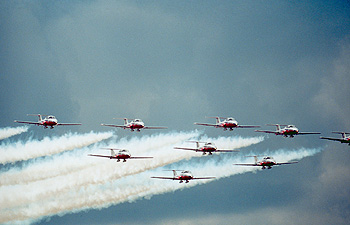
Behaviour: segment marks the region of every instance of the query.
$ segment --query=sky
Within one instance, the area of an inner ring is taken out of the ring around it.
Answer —
[[[0,165],[0,176],[7,177],[18,175],[27,185],[14,185],[18,181],[0,186],[0,197],[22,190],[34,189],[40,180],[51,180],[57,187],[44,188],[41,193],[46,197],[33,202],[23,202],[29,216],[19,223],[50,224],[226,224],[230,223],[247,224],[265,223],[270,224],[346,224],[350,219],[350,165],[349,145],[319,139],[318,135],[297,136],[293,139],[258,133],[251,129],[237,129],[231,132],[213,128],[196,126],[194,122],[211,123],[215,120],[206,116],[234,117],[241,125],[261,125],[263,129],[275,129],[264,125],[273,123],[294,124],[302,131],[321,132],[322,136],[337,137],[332,131],[349,131],[350,93],[350,3],[346,1],[154,1],[92,1],[0,1],[0,129],[9,135],[0,140],[0,149],[7,162]],[[88,158],[85,153],[101,153],[100,147],[108,146],[133,149],[135,154],[160,155],[151,162],[129,162],[124,165]],[[242,152],[215,155],[211,158],[191,153],[174,152],[173,146],[192,145],[183,141],[190,139],[213,140],[217,146],[238,148]],[[280,161],[299,159],[299,164],[276,167],[267,171],[234,167],[232,163],[253,160],[242,156],[251,154],[270,154]],[[219,176],[214,181],[203,183],[192,180],[188,186],[169,181],[149,181],[148,176],[169,175],[164,169],[188,169],[201,176]],[[36,120],[26,114],[54,114],[60,122],[82,122],[82,126],[43,129],[35,126],[23,127],[12,120]],[[149,126],[167,126],[168,130],[133,132],[100,126],[101,123],[123,124],[115,117],[140,118]],[[29,214],[39,205],[52,204],[57,201],[64,210],[39,214]],[[7,213],[16,215],[20,210],[11,206],[15,199],[7,199],[9,209],[2,209],[0,219]],[[78,176],[92,179],[81,179],[84,189],[68,179],[73,168]],[[42,177],[26,177],[24,172],[37,168],[35,174]],[[65,206],[67,199],[74,199],[75,207]],[[6,129],[20,128],[15,136]],[[123,199],[115,197],[120,193],[131,195]],[[57,192],[75,187],[77,192]],[[58,173],[57,179],[44,177]],[[29,153],[20,158],[26,149]],[[61,175],[67,180],[58,180]],[[91,166],[97,170],[86,170]]]

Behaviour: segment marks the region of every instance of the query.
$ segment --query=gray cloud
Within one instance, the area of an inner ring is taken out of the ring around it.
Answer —
[[[318,94],[314,98],[315,105],[322,110],[322,114],[323,118],[332,118],[332,121],[336,122],[336,124],[339,128],[337,129],[349,129],[350,123],[348,119],[348,115],[350,111],[350,104],[349,100],[350,96],[349,86],[350,80],[350,47],[349,36],[339,43],[340,47],[339,56],[333,61],[330,73],[321,80],[322,84]]]
[[[150,125],[163,125],[176,130],[203,129],[209,137],[238,135],[249,136],[257,135],[251,130],[239,130],[224,133],[220,129],[195,127],[192,122],[214,122],[204,116],[233,116],[242,124],[293,123],[304,131],[320,131],[324,134],[337,129],[349,129],[347,114],[349,110],[349,30],[348,3],[323,1],[300,3],[282,1],[268,4],[264,1],[200,2],[130,2],[126,1],[50,2],[20,3],[0,2],[0,66],[0,102],[2,106],[0,121],[3,126],[13,126],[13,119],[25,119],[26,113],[53,113],[63,122],[83,122],[80,131],[107,130],[100,123],[113,123],[112,117],[139,117]],[[340,209],[341,203],[349,200],[347,176],[348,165],[343,162],[347,157],[347,145],[332,143],[330,149],[291,168],[279,168],[275,170],[243,177],[239,176],[170,195],[165,195],[129,204],[124,204],[104,210],[52,218],[53,223],[66,223],[65,219],[80,222],[89,217],[106,218],[100,223],[113,221],[113,210],[123,213],[125,223],[138,220],[130,218],[135,209],[139,211],[143,221],[165,223],[180,215],[186,217],[178,223],[195,222],[187,218],[194,217],[202,222],[213,221],[219,223],[236,219],[246,224],[252,224],[258,221],[254,216],[276,224],[287,218],[289,222],[297,218],[300,223],[321,223],[325,222],[343,223],[348,217],[346,212],[348,205]],[[292,149],[324,146],[330,142],[319,140],[317,136],[283,139],[272,135],[256,147],[247,148],[244,152],[272,150],[281,148]],[[207,199],[212,199],[207,209],[220,209],[226,212],[215,211],[208,215],[200,210]],[[253,186],[258,182],[265,184],[267,179],[276,185],[266,189]],[[265,210],[257,200],[279,203],[278,209],[270,204]],[[161,219],[157,214],[160,202],[166,204]],[[118,129],[119,137],[131,135]],[[191,209],[187,205],[199,198]],[[64,129],[59,128],[52,131],[65,133]],[[215,199],[221,199],[225,204],[215,203]],[[242,182],[241,186],[234,186],[237,181]],[[35,133],[47,131],[33,129]],[[286,205],[289,197],[294,201]],[[239,188],[232,192],[232,186]]]

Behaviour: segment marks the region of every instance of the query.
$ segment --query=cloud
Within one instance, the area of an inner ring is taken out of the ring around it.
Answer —
[[[340,42],[340,49],[339,56],[333,60],[333,64],[332,69],[330,74],[321,79],[322,85],[320,89],[318,94],[314,97],[313,102],[318,108],[322,110],[322,118],[331,118],[336,121],[338,125],[344,129],[350,127],[350,123],[348,119],[348,114],[350,110],[350,103],[348,100],[350,97],[350,92],[348,84],[350,83],[350,75],[349,77],[350,67],[349,63],[350,59],[350,43],[349,37]]]

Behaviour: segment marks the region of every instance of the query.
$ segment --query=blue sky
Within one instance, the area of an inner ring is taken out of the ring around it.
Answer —
[[[26,132],[3,141],[1,145],[47,137],[55,138],[70,132],[84,133],[113,131],[114,139],[104,144],[119,143],[123,137],[129,145],[145,136],[157,140],[159,133],[170,134],[200,130],[199,138],[261,137],[250,128],[226,132],[213,128],[204,128],[193,125],[194,122],[215,122],[205,116],[233,116],[242,124],[267,124],[271,123],[294,124],[302,131],[319,131],[324,136],[335,136],[331,131],[349,131],[350,93],[350,28],[349,3],[345,1],[309,1],[303,2],[283,1],[48,1],[1,1],[0,6],[0,77],[1,127],[15,127],[13,120],[28,120],[26,113],[54,114],[61,122],[82,122],[83,126],[48,130],[32,127]],[[318,135],[300,136],[293,139],[263,135],[265,139],[260,143],[242,148],[240,154],[274,152],[283,149],[287,154],[302,149],[321,149],[319,153],[302,159],[297,165],[283,166],[267,171],[234,175],[201,185],[154,195],[149,199],[139,198],[133,202],[113,203],[108,208],[79,210],[42,219],[38,224],[128,224],[133,223],[160,224],[225,224],[235,222],[242,224],[254,224],[264,221],[271,224],[293,224],[297,223],[344,224],[349,220],[349,146],[319,139]],[[168,131],[147,131],[136,133],[103,127],[99,123],[123,123],[113,117],[142,118],[146,124],[169,127]],[[206,158],[195,158],[180,162],[167,166],[183,166],[207,162]],[[14,167],[25,168],[21,163],[2,166],[2,173]],[[214,160],[237,160],[230,155],[213,156]],[[153,172],[161,173],[161,169]]]

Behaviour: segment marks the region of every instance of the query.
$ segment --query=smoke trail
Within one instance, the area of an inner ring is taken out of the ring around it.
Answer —
[[[152,160],[145,160],[136,162],[131,160],[127,163],[121,163],[116,171],[116,163],[105,159],[97,159],[94,161],[89,160],[89,164],[99,160],[102,163],[88,166],[86,169],[77,171],[66,176],[57,177],[57,179],[52,179],[34,183],[29,185],[17,187],[4,187],[0,188],[0,192],[5,193],[16,190],[16,196],[9,197],[0,195],[0,200],[6,201],[6,206],[1,207],[13,207],[21,204],[25,204],[36,199],[40,200],[68,192],[73,190],[73,188],[78,190],[83,187],[93,184],[103,184],[111,180],[118,179],[122,177],[142,172],[146,170],[152,169],[175,162],[179,161],[183,159],[188,159],[195,156],[201,156],[201,153],[189,152],[178,152],[172,149],[173,144],[179,141],[183,141],[199,134],[191,133],[187,134],[180,134],[175,139],[174,135],[161,135],[149,138],[148,142],[133,141],[134,144],[143,143],[144,147],[138,150],[142,151],[149,148],[148,145],[155,146],[155,139],[163,142],[157,145],[162,147],[153,149],[150,153],[157,156]],[[229,146],[229,142],[232,145],[239,146],[235,138],[221,138],[221,142]],[[262,138],[248,138],[252,144],[262,141]],[[248,141],[244,139],[238,138],[242,143],[243,146],[247,146]],[[47,190],[39,190],[43,186],[55,187]],[[13,179],[11,175],[7,176]],[[31,175],[27,173],[29,178]],[[63,162],[66,160],[60,160]]]
[[[84,147],[97,142],[110,138],[113,134],[111,132],[97,133],[91,132],[86,134],[67,134],[63,136],[56,138],[51,138],[47,137],[40,141],[38,140],[31,140],[25,143],[20,142],[9,144],[4,144],[0,145],[0,164],[13,163],[13,162],[27,160],[39,157],[51,155],[66,151]]]
[[[104,184],[112,180],[118,179],[125,176],[138,173],[184,159],[188,159],[194,156],[201,156],[200,153],[173,150],[172,147],[176,142],[180,142],[200,135],[196,131],[195,133],[171,135],[161,135],[150,137],[139,139],[141,140],[133,139],[129,142],[140,147],[139,152],[142,152],[151,148],[155,148],[150,151],[150,153],[154,153],[155,157],[154,160],[141,162],[131,161],[125,164],[123,163],[116,165],[116,163],[106,162],[106,159],[95,159],[102,162],[98,165],[75,173],[53,179],[46,180],[42,182],[36,182],[32,184],[23,186],[14,186],[2,187],[0,193],[8,193],[13,192],[17,195],[12,195],[0,196],[1,201],[7,203],[2,207],[14,207],[17,205],[24,205],[33,201],[40,201],[44,199],[49,199],[53,196],[57,197],[73,190],[78,192],[82,188],[86,189],[89,185],[96,184]],[[239,147],[257,143],[263,140],[263,138],[249,138],[245,139],[229,137],[231,138],[220,138],[220,144],[223,144],[227,146],[234,146]],[[48,185],[51,189],[42,190],[42,187],[47,187]],[[241,141],[241,144],[237,143],[237,140]],[[66,160],[61,160],[59,161],[63,162]],[[115,169],[118,165],[118,170]]]
[[[78,151],[67,152],[64,154],[48,159],[32,162],[28,166],[23,169],[13,168],[4,173],[0,174],[0,185],[28,184],[30,182],[42,180],[59,176],[63,176],[72,173],[77,172],[81,170],[88,169],[89,173],[94,170],[99,166],[110,165],[106,173],[110,174],[116,167],[115,160],[111,161],[107,159],[96,158],[87,156],[88,153],[96,153],[108,155],[111,153],[106,150],[101,150],[102,147],[109,147],[129,149],[133,156],[144,154],[151,155],[149,152],[155,149],[159,150],[165,147],[170,148],[174,145],[182,142],[191,138],[195,138],[199,136],[201,132],[195,131],[196,132],[184,133],[161,134],[149,136],[144,136],[141,138],[133,138],[129,140],[124,138],[117,142],[116,139],[112,139],[107,143],[101,143],[81,149]]]
[[[23,132],[27,132],[28,128],[27,126],[21,126],[23,127],[10,128],[12,127],[2,128],[0,130],[0,140],[2,140],[10,137],[16,135],[23,133]]]
[[[124,202],[129,201],[133,201],[140,198],[149,198],[154,195],[162,194],[180,189],[187,188],[213,181],[214,180],[202,180],[192,181],[188,184],[184,185],[174,181],[155,180],[150,178],[150,176],[165,174],[160,168],[152,171],[148,171],[132,176],[125,177],[121,179],[108,182],[102,185],[92,185],[80,190],[70,192],[62,196],[54,196],[47,200],[35,202],[13,210],[9,209],[4,211],[3,215],[0,219],[0,222],[4,222],[18,220],[24,220],[32,218],[40,219],[42,217],[54,215],[59,213],[60,215],[71,212],[75,212],[90,208],[100,209]],[[199,162],[195,163],[182,162],[175,166],[185,168],[194,172],[194,176],[214,176],[218,179],[248,172],[260,170],[260,168],[252,167],[245,167],[233,166],[232,163],[239,162],[246,163],[251,161],[241,156],[230,156],[226,155],[220,155],[220,164],[217,159],[206,157],[201,157]],[[274,153],[273,155],[278,162],[301,159],[305,157],[311,156],[321,151],[320,149],[299,149],[301,150],[291,152],[281,150]],[[165,176],[172,176],[170,174]]]

